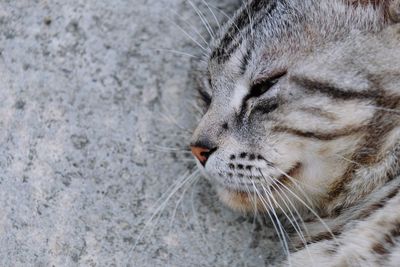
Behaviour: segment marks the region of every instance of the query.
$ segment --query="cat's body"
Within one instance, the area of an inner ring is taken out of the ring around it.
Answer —
[[[370,5],[353,1],[278,1],[265,1],[250,1],[243,6],[214,40],[207,59],[208,64],[203,73],[205,94],[213,95],[211,104],[193,136],[192,149],[208,177],[216,183],[221,199],[235,209],[246,211],[259,210],[276,220],[277,213],[288,218],[298,236],[283,246],[292,249],[282,266],[398,266],[400,262],[400,26],[386,17],[393,16],[393,9],[388,10],[389,3]],[[282,239],[286,235],[279,224],[277,230]]]

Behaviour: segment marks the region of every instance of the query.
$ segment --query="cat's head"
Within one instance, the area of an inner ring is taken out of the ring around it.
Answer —
[[[241,210],[268,209],[274,206],[296,205],[303,201],[320,208],[343,192],[350,176],[362,165],[376,164],[381,152],[380,147],[387,145],[385,140],[395,126],[386,122],[388,113],[380,113],[378,109],[391,109],[395,103],[387,99],[388,95],[377,87],[375,74],[371,60],[375,60],[373,44],[363,44],[369,40],[366,33],[379,32],[385,24],[381,11],[378,7],[364,6],[353,7],[338,1],[251,1],[242,7],[226,26],[220,30],[219,37],[214,40],[207,58],[208,65],[202,74],[202,95],[211,100],[206,113],[193,134],[191,146],[201,168],[210,179],[216,183],[221,199],[233,208]]]

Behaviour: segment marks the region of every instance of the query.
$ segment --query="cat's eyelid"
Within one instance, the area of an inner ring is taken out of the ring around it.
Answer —
[[[212,87],[212,81],[211,77],[208,77],[207,81],[208,83],[208,85],[211,89]]]
[[[245,97],[245,101],[246,101],[251,98],[256,98],[262,95],[271,89],[279,80],[281,78],[285,75],[286,75],[286,71],[281,71],[283,72],[278,72],[277,71],[275,75],[272,75],[267,78],[256,80],[250,88],[248,95]]]
[[[266,82],[269,82],[277,80],[281,78],[287,74],[287,71],[285,70],[281,70],[283,71],[277,71],[269,75],[257,79],[253,82],[252,83],[250,87],[251,88],[254,86],[256,86]]]
[[[205,103],[206,105],[210,105],[211,103],[212,97],[207,91],[200,89],[199,92],[201,98]]]

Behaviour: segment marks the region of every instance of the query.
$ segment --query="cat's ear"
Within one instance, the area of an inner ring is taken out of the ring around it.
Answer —
[[[388,17],[391,21],[391,22],[395,23],[399,23],[400,21],[400,0],[392,0],[388,8]]]

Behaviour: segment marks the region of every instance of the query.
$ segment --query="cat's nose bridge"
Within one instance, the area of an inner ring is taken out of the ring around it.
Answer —
[[[204,154],[202,153],[206,150],[211,150],[218,146],[218,138],[219,140],[217,133],[211,128],[207,127],[207,125],[200,124],[193,134],[192,139],[190,143],[190,145],[192,149],[192,152],[201,162],[203,157],[198,155]]]
[[[191,143],[195,143],[201,140],[206,140],[207,143],[212,143],[217,144],[220,140],[224,132],[227,128],[227,123],[224,122],[221,114],[208,112],[202,119],[193,133]]]
[[[226,126],[221,120],[221,116],[216,113],[212,113],[208,112],[202,119],[193,134],[190,145],[192,149],[192,152],[201,163],[205,162],[207,160],[203,155],[211,155],[210,151],[214,152],[219,145],[223,142],[224,134],[226,130]],[[207,149],[208,151],[203,150]]]

